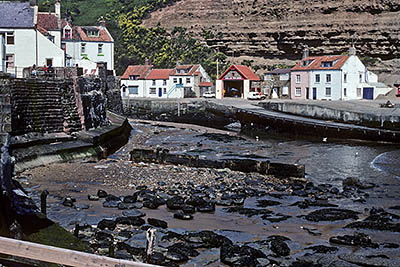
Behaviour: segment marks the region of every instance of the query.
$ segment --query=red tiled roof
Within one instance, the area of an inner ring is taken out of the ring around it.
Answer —
[[[49,34],[48,31],[39,25],[37,25],[37,30],[42,34],[46,36],[50,35]]]
[[[347,60],[350,57],[346,55],[344,56],[328,56],[310,57],[303,59],[299,62],[291,69],[292,71],[297,70],[336,70],[341,68]],[[322,67],[322,62],[334,62],[333,66],[331,67]],[[307,66],[302,66],[302,61],[313,61]]]
[[[139,76],[139,79],[145,79],[151,69],[151,65],[130,65],[132,66],[128,66],[128,67],[122,76],[121,79],[129,79],[129,75],[130,77],[132,75]]]
[[[56,15],[48,13],[38,13],[37,16],[37,25],[47,30],[59,30],[58,21],[58,19]]]
[[[180,65],[176,67],[176,68],[171,71],[171,75],[178,76],[193,76],[194,74],[198,69],[200,65],[196,64],[198,65]],[[184,70],[186,69],[191,69],[186,73],[177,73],[177,70]]]
[[[112,37],[110,36],[105,28],[98,26],[76,26],[76,30],[78,33],[82,41],[87,41],[106,42],[112,42]],[[95,37],[91,37],[87,36],[86,32],[84,31],[88,30],[92,30],[93,29],[98,30],[99,32],[99,36]]]
[[[200,82],[199,86],[202,87],[211,87],[212,86],[212,82]]]
[[[172,70],[173,69],[153,69],[149,74],[146,79],[151,80],[164,80],[169,79],[169,76]]]
[[[248,67],[243,65],[232,65],[220,76],[219,80],[222,80],[225,75],[232,69],[234,69],[238,71],[246,80],[257,81],[259,81],[260,80],[258,76]]]

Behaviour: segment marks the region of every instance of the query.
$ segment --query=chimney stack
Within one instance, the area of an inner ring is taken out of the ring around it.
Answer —
[[[37,6],[37,1],[35,0],[30,0],[30,6],[33,7]]]
[[[105,22],[105,20],[103,16],[101,17],[100,17],[99,21],[99,25],[104,28],[106,27]]]
[[[305,59],[309,57],[309,51],[308,46],[305,46],[303,50],[303,54],[302,59]]]
[[[55,5],[55,14],[57,18],[58,29],[59,28],[61,28],[61,2],[60,0],[56,0]]]
[[[349,48],[349,56],[356,56],[356,48],[353,46]]]

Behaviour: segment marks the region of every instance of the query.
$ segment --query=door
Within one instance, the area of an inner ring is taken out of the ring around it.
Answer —
[[[310,91],[308,87],[306,89],[306,99],[310,99],[309,94],[310,92],[308,91]]]
[[[373,100],[374,97],[372,96],[374,95],[373,92],[373,88],[367,87],[365,88],[363,88],[363,99],[366,99]]]
[[[158,95],[160,97],[162,97],[162,88],[159,88]]]
[[[313,100],[316,100],[317,98],[317,88],[313,88]]]

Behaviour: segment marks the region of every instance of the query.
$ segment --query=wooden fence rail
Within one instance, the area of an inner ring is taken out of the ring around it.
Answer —
[[[147,264],[124,260],[122,260],[91,254],[59,248],[18,240],[8,238],[0,237],[0,253],[20,257],[52,263],[61,264],[69,266],[80,267],[84,266],[89,267],[150,267],[155,265]]]

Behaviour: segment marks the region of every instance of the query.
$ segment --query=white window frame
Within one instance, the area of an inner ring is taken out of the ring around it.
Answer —
[[[332,78],[331,74],[326,74],[326,83],[331,83],[332,79]]]
[[[15,36],[14,32],[6,32],[6,45],[15,45]]]
[[[361,88],[357,88],[357,97],[361,97],[362,88],[361,90]]]
[[[166,86],[167,84],[167,80],[164,79],[163,82],[163,86]]]
[[[315,74],[315,83],[320,83],[320,79],[321,80],[320,74]]]
[[[191,79],[190,78],[186,78],[186,84],[190,84],[191,83]]]
[[[178,79],[177,78],[173,78],[173,83],[177,84],[178,83]]]
[[[15,66],[15,54],[6,54],[6,62],[5,60],[6,69],[10,68],[14,68]],[[13,58],[12,59],[10,62],[9,58]]]
[[[152,86],[156,86],[156,80],[152,80]]]
[[[139,93],[139,89],[138,91],[139,87],[137,86],[128,86],[128,91],[130,95],[138,95]],[[136,92],[135,94],[134,89],[137,89],[135,90]]]
[[[152,87],[150,88],[149,89],[149,94],[153,95],[157,94],[157,88],[156,87]]]
[[[302,94],[302,92],[301,87],[296,87],[295,90],[295,96],[301,96]]]
[[[359,83],[362,83],[363,81],[363,75],[361,72],[359,75]]]
[[[104,44],[98,44],[98,55],[103,55],[103,50]]]
[[[332,93],[332,88],[330,87],[325,87],[325,96],[327,97],[331,97]]]
[[[296,82],[297,84],[301,83],[301,78],[300,74],[297,74],[296,77]]]
[[[81,47],[80,48],[81,54],[86,54],[86,43],[81,43]]]
[[[344,73],[343,82],[346,83],[347,83],[347,73]]]
[[[345,87],[343,92],[345,97],[347,97],[347,87],[346,89]]]

